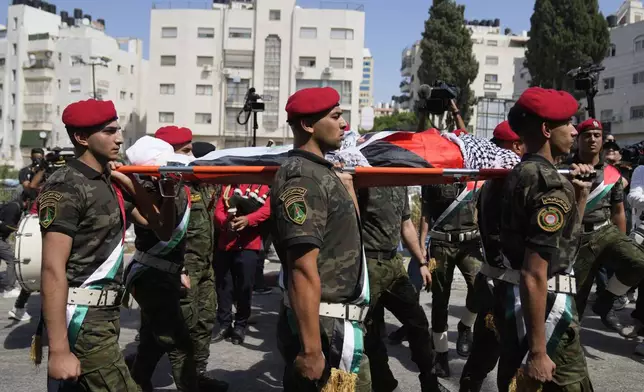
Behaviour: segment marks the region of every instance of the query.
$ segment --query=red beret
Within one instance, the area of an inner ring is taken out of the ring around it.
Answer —
[[[597,120],[592,118],[589,118],[589,119],[583,122],[577,126],[578,133],[582,133],[586,131],[593,130],[602,130],[603,132],[603,127],[600,121]]]
[[[552,121],[564,121],[568,120],[577,113],[579,105],[576,99],[567,92],[549,89],[545,89],[538,87],[531,87],[524,92],[516,103],[518,105],[542,119]]]
[[[507,141],[516,141],[521,139],[511,128],[508,121],[504,121],[498,125],[495,129],[493,133],[493,138],[498,140]]]
[[[340,96],[336,90],[330,87],[326,87],[322,88],[309,88],[300,90],[289,97],[285,109],[288,115],[288,121],[297,116],[302,116],[314,114],[333,108],[339,104]]]
[[[63,123],[67,126],[75,128],[88,128],[98,126],[117,119],[118,118],[113,101],[101,101],[90,99],[89,100],[81,101],[70,104],[64,110],[62,116]]]
[[[180,145],[190,143],[192,140],[192,131],[189,129],[184,127],[170,126],[166,126],[158,129],[155,134],[155,137],[164,141],[172,145]]]
[[[466,130],[462,129],[458,129],[453,132],[456,136],[467,135],[468,135],[468,132]]]

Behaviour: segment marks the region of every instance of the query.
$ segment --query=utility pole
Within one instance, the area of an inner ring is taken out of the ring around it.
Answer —
[[[109,59],[105,57],[98,58],[94,57],[95,58],[90,58],[90,62],[87,62],[82,59],[78,60],[82,65],[86,65],[91,67],[92,75],[92,89],[93,99],[97,99],[96,87],[95,74],[95,70],[96,66],[108,67],[107,63],[109,62]]]

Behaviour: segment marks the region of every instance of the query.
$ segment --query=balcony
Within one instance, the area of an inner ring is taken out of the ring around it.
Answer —
[[[495,83],[489,82],[491,83],[484,83],[484,90],[487,90],[498,91],[502,89],[502,84],[500,83]]]
[[[39,60],[28,61],[24,63],[23,67],[24,75],[25,79],[55,79],[54,63],[52,60],[46,59],[37,59]]]
[[[28,42],[29,40],[28,49],[29,52],[55,52],[55,43],[53,37],[46,33],[41,33],[39,34],[32,34],[28,36]]]
[[[408,93],[412,90],[411,89],[409,82],[405,81],[402,81],[400,85],[400,91],[403,93]]]
[[[401,72],[402,76],[406,77],[410,77],[412,74],[412,60],[411,56],[407,56],[403,58],[403,59],[401,67]]]
[[[23,121],[23,131],[53,131],[53,123],[49,120],[45,119],[43,120],[39,120]]]
[[[52,105],[54,102],[54,95],[50,92],[42,92],[44,93],[33,94],[29,94],[25,93],[23,97],[23,103],[27,105],[45,104]]]

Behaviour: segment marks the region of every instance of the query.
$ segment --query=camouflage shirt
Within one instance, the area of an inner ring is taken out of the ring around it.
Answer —
[[[305,244],[319,249],[317,265],[321,283],[321,300],[325,302],[338,303],[346,303],[358,297],[361,291],[362,257],[362,244],[359,219],[352,198],[334,171],[332,164],[324,159],[306,151],[296,149],[291,152],[276,174],[271,192],[271,219],[273,226],[273,240],[279,257],[283,264],[284,284],[288,287],[289,266],[286,259],[287,250],[292,247]]]
[[[611,214],[612,207],[624,202],[624,190],[621,177],[614,185],[610,191],[604,195],[601,195],[597,203],[591,203],[590,197],[582,221],[583,224],[595,224],[602,223],[611,219]],[[597,176],[593,182],[591,190],[591,194],[597,187],[601,185],[604,180],[604,171],[609,165],[604,162],[600,162],[595,168],[597,172]],[[566,167],[573,163],[581,163],[580,159],[575,154],[564,166]]]
[[[116,193],[111,184],[109,170],[104,173],[98,172],[78,160],[74,159],[51,175],[45,184],[38,198],[39,219],[42,233],[57,232],[70,236],[72,240],[72,247],[66,267],[66,273],[69,287],[79,287],[106,261],[114,249],[119,245],[124,233],[124,224]],[[122,284],[123,263],[111,280],[105,280],[104,289],[120,289]],[[125,201],[125,207],[129,215],[134,205]],[[118,307],[100,309],[104,310],[114,310],[118,315]]]
[[[502,250],[514,269],[521,269],[524,261],[525,250],[530,249],[539,253],[541,257],[549,263],[548,277],[563,273],[571,268],[577,254],[580,242],[579,218],[574,189],[571,183],[557,172],[555,166],[543,157],[535,154],[526,154],[521,161],[507,177],[504,185],[500,226]]]
[[[422,204],[423,202],[423,214],[430,218],[430,222],[435,222],[452,204],[459,195],[466,189],[466,183],[453,183],[455,184],[431,185],[423,187]],[[442,232],[468,232],[478,229],[474,219],[474,202],[470,201],[464,201],[451,213],[435,227],[429,226],[434,230]]]
[[[135,245],[136,249],[142,252],[147,251],[161,241],[152,230],[135,225],[135,236],[136,234]],[[184,236],[169,253],[157,257],[179,264],[183,265],[186,246],[186,236]],[[187,205],[187,195],[185,187],[181,187],[178,196],[174,198],[176,212],[175,223],[175,227],[178,227],[186,211]],[[143,186],[149,193],[151,197],[161,199],[157,184],[149,181],[142,181]]]
[[[360,215],[363,225],[363,241],[365,250],[370,251],[390,252],[397,249],[400,241],[400,237],[402,222],[410,218],[411,215],[408,198],[408,191],[406,187],[380,187],[376,188],[365,188],[360,190],[357,195],[360,209]]]
[[[483,249],[484,259],[486,263],[494,267],[500,268],[504,268],[503,259],[501,252],[500,230],[501,202],[503,193],[504,179],[488,180],[482,187],[477,200],[477,218]]]
[[[190,186],[191,196],[191,206],[190,219],[186,236],[186,240],[185,263],[194,265],[201,268],[207,268],[211,263],[213,251],[213,238],[214,232],[212,215],[208,210],[212,194],[212,190],[207,186],[199,184],[193,184]]]

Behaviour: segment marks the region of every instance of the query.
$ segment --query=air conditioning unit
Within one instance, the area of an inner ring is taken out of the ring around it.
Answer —
[[[212,72],[212,66],[210,65],[204,65],[203,68],[203,72]]]
[[[226,76],[230,75],[232,72],[233,71],[229,68],[225,68],[222,70],[222,74]]]
[[[296,69],[296,73],[303,73],[304,71],[304,67],[300,66],[299,65]]]
[[[331,67],[325,67],[323,73],[326,74],[332,74],[333,72],[333,68]]]

